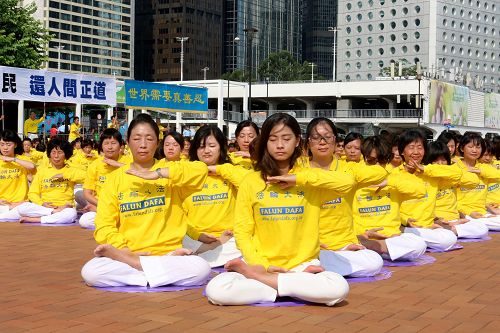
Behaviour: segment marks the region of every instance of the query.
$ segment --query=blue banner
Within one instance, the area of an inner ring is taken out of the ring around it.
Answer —
[[[154,83],[141,81],[125,80],[125,104],[127,108],[170,111],[177,112],[208,112],[208,93],[207,88],[200,88],[158,83]]]

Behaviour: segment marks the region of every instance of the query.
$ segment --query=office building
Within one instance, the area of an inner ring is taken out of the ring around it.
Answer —
[[[331,80],[333,75],[333,60],[334,62],[333,52],[334,34],[331,28],[335,28],[337,24],[337,0],[303,0],[303,7],[302,41],[303,51],[303,60],[316,64],[315,71],[323,79]]]
[[[412,64],[420,62],[428,74],[459,83],[473,84],[478,88],[490,86],[494,87],[500,84],[499,46],[500,42],[498,21],[500,12],[500,5],[497,1],[483,0],[365,0],[353,1],[339,0],[338,25],[340,29],[338,36],[338,79],[347,80],[362,80],[373,79],[380,74],[382,68],[390,66],[390,62],[398,62],[403,59]]]
[[[246,68],[247,55],[246,50],[248,37],[243,29],[254,28],[258,30],[253,38],[252,47],[252,67],[255,75],[261,61],[268,57],[270,53],[286,50],[298,61],[302,61],[302,0],[225,0],[224,60],[224,72],[231,72],[237,69],[242,69]]]
[[[44,27],[54,36],[49,45],[47,68],[50,69],[78,73],[112,76],[119,78],[133,78],[133,12],[134,0],[35,0],[37,11],[34,16],[42,22]],[[19,5],[26,5],[34,1],[32,0],[22,0]]]
[[[223,0],[180,0],[176,1],[160,0],[136,0],[135,69],[136,79],[151,81],[178,81],[181,77],[181,52],[184,58],[183,69],[183,80],[194,80],[203,79],[205,72],[207,79],[219,78],[222,73],[223,7]],[[183,46],[178,40],[182,37],[189,37],[184,39]]]

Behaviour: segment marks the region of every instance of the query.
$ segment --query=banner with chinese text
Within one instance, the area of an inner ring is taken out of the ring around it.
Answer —
[[[42,70],[25,69],[12,67],[0,66],[0,99],[13,100],[20,100],[46,102],[59,102],[75,104],[79,103],[84,104],[95,104],[112,106],[116,106],[116,86],[114,78],[97,77],[81,74],[74,74]]]
[[[431,87],[429,105],[429,123],[434,123],[441,124],[448,123],[452,125],[467,125],[468,113],[470,98],[469,88],[448,83],[432,80],[431,83]]]
[[[179,112],[208,112],[208,93],[207,88],[201,88],[167,84],[129,80],[125,80],[125,104],[127,108],[170,111]]]
[[[484,126],[488,128],[500,128],[500,94],[492,93],[488,93],[484,95],[485,102],[484,100]]]

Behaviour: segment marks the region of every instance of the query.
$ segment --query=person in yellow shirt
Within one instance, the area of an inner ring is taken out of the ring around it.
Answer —
[[[451,162],[454,163],[458,161],[458,157],[456,155],[457,150],[458,142],[456,135],[452,132],[445,130],[438,137],[436,141],[437,141],[441,142],[445,144],[449,150]]]
[[[184,137],[184,147],[181,154],[181,160],[189,160],[189,150],[191,145],[191,141],[190,138],[186,137]]]
[[[342,136],[338,136],[337,141],[336,139],[335,155],[338,160],[342,160],[345,161],[346,159],[345,151],[344,146],[344,137]]]
[[[390,161],[391,162],[386,165],[386,170],[390,172],[394,169],[399,167],[402,163],[403,162],[400,154],[399,153],[397,139],[398,141],[398,136],[394,136],[392,140],[391,145],[392,157]]]
[[[32,140],[36,138],[38,138],[38,127],[40,123],[44,121],[44,116],[36,120],[36,116],[35,112],[31,112],[29,118],[25,120],[24,125],[24,136],[27,137]]]
[[[426,192],[423,185],[415,185],[406,177],[390,173],[382,183],[357,189],[352,200],[353,223],[355,232],[362,245],[378,253],[385,259],[395,261],[403,261],[414,260],[424,254],[427,246],[422,238],[412,234],[401,233],[399,208],[402,201],[409,198],[423,198]],[[389,144],[383,140],[368,138],[362,147],[365,164],[385,166],[391,158],[389,151]]]
[[[81,137],[80,131],[82,126],[81,126],[80,122],[79,117],[74,117],[73,123],[70,126],[70,130],[68,140],[69,142],[73,142],[76,139]]]
[[[500,216],[493,214],[487,212],[487,200],[488,189],[487,184],[490,182],[500,182],[500,170],[489,165],[478,162],[485,150],[485,142],[479,134],[472,132],[466,132],[460,140],[459,153],[464,157],[456,163],[463,169],[476,169],[479,173],[479,184],[474,188],[466,188],[462,187],[458,188],[457,196],[458,204],[458,210],[468,218],[479,219],[485,223],[489,230],[500,230]]]
[[[362,158],[361,153],[361,147],[363,143],[363,137],[360,133],[352,132],[348,133],[344,140],[344,149],[346,157],[346,161],[351,162],[360,162]]]
[[[190,161],[201,161],[209,167],[209,174],[201,190],[192,194],[184,200],[183,206],[188,222],[187,234],[183,241],[183,247],[193,250],[198,255],[208,261],[211,267],[222,266],[232,259],[241,257],[241,253],[237,248],[233,237],[234,215],[234,208],[237,190],[242,178],[250,171],[239,166],[235,166],[230,163],[227,151],[227,139],[218,127],[211,125],[201,127],[196,133],[190,149]]]
[[[326,270],[335,272],[344,276],[360,277],[376,275],[382,269],[383,261],[379,254],[362,246],[359,242],[354,231],[353,222],[352,204],[355,188],[360,187],[381,183],[387,176],[385,169],[379,166],[369,166],[362,163],[343,163],[334,157],[337,132],[336,128],[332,121],[326,118],[315,118],[307,125],[306,140],[310,157],[305,160],[304,167],[351,173],[356,180],[356,186],[348,194],[323,203],[321,207],[321,212],[319,222],[319,238],[322,249],[320,253],[320,262]]]
[[[36,150],[32,147],[32,141],[28,138],[24,138],[22,142],[23,146],[23,153],[22,155],[26,157],[32,162],[36,165],[39,165],[44,155],[43,153]]]
[[[119,123],[116,115],[112,115],[114,116],[111,116],[111,122],[109,123],[108,124],[107,128],[119,129]]]
[[[17,134],[11,130],[0,131],[0,222],[13,221],[17,221],[19,218],[16,207],[27,200],[28,186],[28,176],[36,172],[36,167],[34,163],[30,161],[24,156],[20,155],[23,150],[22,142]]]
[[[458,238],[481,238],[488,234],[488,227],[482,221],[475,219],[470,219],[461,218],[458,208],[456,193],[458,187],[474,189],[479,183],[479,179],[476,174],[467,170],[463,170],[462,176],[459,181],[450,180],[446,178],[442,179],[438,182],[438,191],[436,197],[436,205],[435,210],[436,218],[435,222],[444,227],[451,230],[456,234]],[[441,141],[436,141],[429,144],[425,164],[430,164],[451,165],[451,158],[449,148]],[[462,171],[456,163],[452,166]]]
[[[170,131],[165,135],[165,139],[163,141],[163,149],[161,149],[160,154],[164,159],[165,163],[170,162],[181,161],[182,152],[184,148],[184,137],[179,133],[175,131]]]
[[[239,150],[235,152],[229,154],[231,161],[236,165],[240,165],[249,170],[253,168],[249,150],[251,142],[259,135],[259,129],[257,125],[253,122],[249,120],[244,120],[237,125],[235,132],[236,140]]]
[[[99,194],[109,174],[125,163],[118,162],[120,155],[120,148],[123,142],[120,132],[112,127],[103,131],[100,137],[99,149],[103,154],[90,164],[87,170],[87,176],[83,185],[83,195],[87,204],[84,208],[85,213],[80,217],[79,222],[80,226],[84,228],[91,228],[95,227],[94,222],[97,209]]]
[[[156,123],[159,129],[159,140],[162,141],[165,135],[165,133],[169,131],[168,127],[164,127],[161,123],[161,119],[160,118],[156,118]]]
[[[312,302],[333,305],[345,299],[349,288],[344,278],[337,273],[326,271],[319,264],[319,227],[318,222],[321,204],[330,197],[347,193],[351,190],[354,183],[353,177],[342,173],[317,169],[304,169],[296,171],[292,169],[296,161],[301,155],[300,139],[301,131],[299,124],[292,116],[282,113],[276,113],[267,118],[262,127],[261,133],[256,142],[252,158],[255,162],[255,172],[250,172],[241,182],[236,200],[234,233],[238,247],[242,253],[244,261],[240,259],[233,259],[224,266],[229,272],[222,273],[213,278],[206,287],[206,294],[210,302],[221,305],[238,305],[274,301],[277,296],[290,296]]]
[[[73,223],[76,218],[76,210],[74,207],[74,184],[83,182],[85,176],[80,170],[69,167],[66,163],[66,159],[72,156],[72,147],[68,142],[57,139],[53,139],[48,143],[47,152],[50,161],[49,165],[40,167],[34,177],[28,193],[28,198],[30,202],[21,204],[17,208],[20,217],[19,221],[23,223],[64,224]]]
[[[488,182],[488,193],[486,199],[486,205],[488,212],[496,215],[500,215],[500,182]],[[485,140],[485,152],[479,160],[480,163],[490,165],[499,170],[499,162],[495,158],[494,148],[493,143],[489,140]]]
[[[400,210],[400,214],[405,233],[411,233],[421,237],[426,241],[428,247],[440,251],[444,251],[448,250],[456,244],[457,238],[453,232],[442,227],[435,223],[435,207],[439,181],[445,179],[449,181],[459,181],[462,175],[462,171],[447,165],[432,165],[422,166],[422,162],[426,151],[427,145],[425,136],[419,129],[408,129],[399,136],[398,149],[405,163],[391,172],[413,179],[414,184],[424,184],[427,194],[423,198],[406,200],[401,205]]]
[[[153,119],[147,114],[139,114],[130,124],[127,134],[127,140],[134,160],[109,174],[100,192],[95,221],[94,237],[98,244],[94,252],[96,257],[87,262],[82,269],[82,277],[89,286],[119,286],[130,285],[155,287],[166,285],[192,286],[205,283],[210,273],[210,267],[204,259],[190,255],[191,251],[182,248],[182,239],[186,232],[187,226],[181,204],[190,191],[198,191],[202,186],[208,173],[206,164],[200,162],[174,163],[163,169],[158,168],[158,161],[153,158],[159,143],[159,131]],[[149,180],[142,180],[134,175],[150,174],[157,176]]]

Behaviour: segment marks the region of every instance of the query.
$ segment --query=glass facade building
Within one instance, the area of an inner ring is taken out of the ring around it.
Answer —
[[[172,81],[180,80],[181,44],[176,37],[188,37],[183,46],[184,50],[183,76],[184,80],[198,80],[204,78],[203,68],[208,67],[206,74],[207,79],[220,78],[223,60],[222,56],[223,24],[223,0],[136,0],[135,69],[136,79],[151,81]]]
[[[256,28],[258,31],[253,39],[252,48],[252,67],[255,73],[261,61],[268,57],[270,53],[286,50],[298,61],[302,61],[302,0],[226,0],[224,9],[225,13],[224,42],[224,72],[231,72],[237,69],[246,69],[246,55],[247,37],[244,32],[244,28]]]
[[[331,80],[333,75],[333,51],[334,35],[328,28],[337,26],[337,0],[303,0],[303,31],[302,35],[303,55],[303,60],[316,64],[316,71],[322,78]]]
[[[112,76],[119,78],[131,78],[133,74],[133,8],[134,0],[35,0],[38,9],[35,15],[51,33],[53,37],[49,44],[47,68],[55,70]],[[22,6],[32,2],[32,0],[19,1]]]

